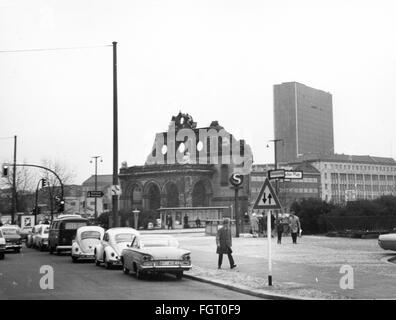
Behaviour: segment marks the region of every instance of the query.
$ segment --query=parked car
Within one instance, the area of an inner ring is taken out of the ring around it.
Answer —
[[[4,259],[4,255],[5,251],[6,241],[1,230],[0,231],[0,260]]]
[[[76,235],[77,229],[83,226],[87,226],[89,220],[83,218],[79,215],[61,215],[54,219],[51,224],[49,231],[48,245],[49,253],[53,254],[54,250],[58,255],[63,251],[70,251],[72,247],[72,242]]]
[[[30,234],[32,231],[33,227],[23,227],[20,231],[20,233],[22,240],[26,240],[29,233]]]
[[[95,259],[94,250],[96,245],[100,244],[103,238],[105,231],[102,227],[96,226],[84,226],[77,229],[76,237],[72,244],[72,248],[71,255],[72,261],[75,262],[79,259]]]
[[[22,247],[22,241],[21,237],[19,233],[20,231],[20,227],[15,225],[6,225],[8,226],[4,226],[0,227],[0,230],[2,230],[2,233],[6,241],[6,244],[5,249],[8,250],[13,250],[18,253],[19,253]]]
[[[41,226],[47,226],[49,225],[38,224],[34,226],[33,226],[31,231],[27,236],[26,241],[25,243],[27,248],[30,248],[34,246],[34,239],[38,233]]]
[[[33,236],[33,246],[41,251],[43,251],[48,248],[49,227],[49,225],[45,224],[44,224],[39,227],[36,234],[34,235]]]
[[[179,243],[174,237],[166,235],[144,235],[140,236],[136,236],[130,245],[122,251],[121,257],[124,273],[127,274],[131,271],[133,271],[138,279],[142,278],[143,275],[149,273],[171,273],[175,274],[177,279],[181,279],[184,271],[190,270],[192,266],[190,255],[190,251],[179,248]]]
[[[106,231],[101,242],[95,246],[94,252],[95,258],[95,263],[98,267],[103,262],[107,270],[113,266],[118,265],[122,265],[120,257],[122,250],[126,248],[128,244],[130,244],[135,236],[139,235],[138,231],[132,228],[126,227],[122,227],[118,228],[112,228]]]
[[[392,232],[388,234],[384,234],[380,235],[378,239],[378,243],[381,248],[385,250],[389,250],[396,251],[396,228],[394,228]]]

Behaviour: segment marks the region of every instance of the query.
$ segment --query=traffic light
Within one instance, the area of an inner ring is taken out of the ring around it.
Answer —
[[[46,179],[41,179],[42,184],[42,188],[45,188],[47,186],[48,182]]]
[[[2,173],[4,177],[7,177],[8,175],[8,166],[4,165],[3,164]]]
[[[57,212],[60,213],[64,212],[65,202],[63,199],[59,199],[59,201],[57,198]]]

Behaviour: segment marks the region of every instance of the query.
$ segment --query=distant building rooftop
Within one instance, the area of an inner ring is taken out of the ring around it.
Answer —
[[[309,154],[305,154],[299,157],[299,161],[294,162],[308,161],[312,162],[317,161],[340,162],[361,163],[384,165],[396,165],[396,161],[392,158],[388,157],[379,157],[367,155],[349,155],[345,154],[323,155]]]

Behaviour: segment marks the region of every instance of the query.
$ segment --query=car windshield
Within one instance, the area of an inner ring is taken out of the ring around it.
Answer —
[[[85,231],[81,233],[81,240],[88,239],[96,239],[100,240],[101,239],[101,235],[100,232],[96,231]]]
[[[85,226],[88,224],[85,222],[66,222],[65,225],[64,229],[68,230],[77,229],[80,227]]]
[[[4,228],[3,230],[3,234],[6,235],[16,235],[18,234],[18,230],[15,228]]]
[[[178,247],[178,241],[174,239],[142,239],[140,242],[140,246],[143,247]]]
[[[130,233],[122,233],[124,234],[119,234],[115,235],[115,242],[118,243],[123,242],[127,242],[131,243],[134,236],[134,234]]]

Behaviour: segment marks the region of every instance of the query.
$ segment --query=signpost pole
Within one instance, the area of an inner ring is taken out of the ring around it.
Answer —
[[[240,229],[239,222],[240,224],[240,216],[238,208],[238,195],[239,187],[234,187],[235,193],[234,206],[235,210],[236,228],[236,237],[239,237]]]
[[[271,241],[272,237],[271,230],[271,210],[267,210],[267,231],[268,251],[268,285],[271,286],[272,286],[272,252]]]

